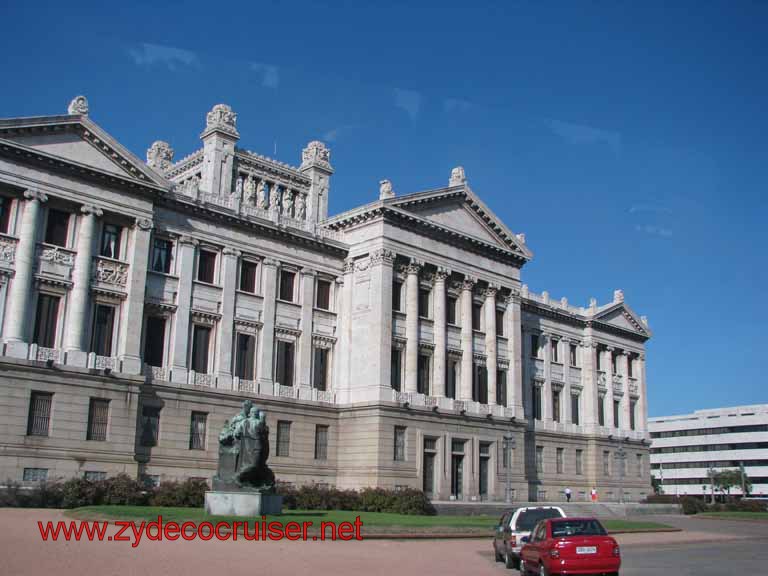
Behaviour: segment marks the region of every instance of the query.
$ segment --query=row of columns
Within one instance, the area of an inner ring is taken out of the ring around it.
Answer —
[[[34,325],[34,314],[32,307],[37,247],[40,229],[42,207],[48,200],[47,194],[36,190],[27,190],[20,205],[21,215],[15,261],[15,274],[11,282],[4,333],[12,354],[14,347],[26,356],[26,347],[31,339],[31,329]],[[88,340],[92,304],[91,291],[92,262],[94,258],[98,219],[103,216],[103,212],[98,206],[86,205],[81,207],[77,233],[76,253],[72,275],[72,285],[68,295],[62,346],[68,364],[83,366],[87,364]],[[140,356],[141,324],[128,320],[141,315],[143,307],[151,221],[138,218],[133,228],[129,248],[130,265],[126,285],[126,298],[123,309],[124,320],[120,325],[117,354],[122,361],[124,371],[138,373],[141,368]]]

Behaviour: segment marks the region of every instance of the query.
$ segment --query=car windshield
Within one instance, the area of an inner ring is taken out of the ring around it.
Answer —
[[[521,512],[516,521],[516,530],[523,531],[530,531],[539,521],[550,518],[558,518],[563,515],[556,509],[550,508],[548,509],[534,509]]]
[[[552,523],[552,538],[575,536],[603,536],[607,534],[603,526],[596,520],[560,520]]]

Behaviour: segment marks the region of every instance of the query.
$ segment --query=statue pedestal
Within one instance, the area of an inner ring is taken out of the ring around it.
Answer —
[[[214,515],[245,516],[254,516],[282,514],[282,496],[271,493],[252,491],[206,491],[205,496],[205,510],[207,514]]]

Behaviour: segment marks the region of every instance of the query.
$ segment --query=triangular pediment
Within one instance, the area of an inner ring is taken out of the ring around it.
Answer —
[[[388,201],[388,204],[443,227],[506,250],[514,252],[529,260],[532,255],[520,237],[513,234],[466,186],[410,195]]]
[[[594,318],[600,322],[606,324],[641,335],[646,337],[650,337],[650,331],[648,327],[627,305],[622,302],[610,307],[610,308],[599,313]]]
[[[77,116],[54,116],[50,117],[27,118],[0,120],[0,139],[28,151],[37,152],[49,158],[85,167],[124,178],[131,178],[163,186],[167,185],[165,179],[151,169],[143,162],[87,117]]]

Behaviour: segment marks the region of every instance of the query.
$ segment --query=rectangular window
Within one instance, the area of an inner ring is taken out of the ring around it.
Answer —
[[[106,480],[106,472],[102,471],[84,471],[84,479],[91,482],[94,482]]]
[[[45,243],[65,247],[67,246],[70,214],[66,212],[54,209],[49,209],[48,212],[46,229],[45,234]]]
[[[161,367],[164,363],[164,356],[165,334],[166,320],[164,317],[148,316],[145,329],[144,360],[147,365]]]
[[[598,420],[600,426],[605,426],[605,395],[599,395],[598,400]]]
[[[10,222],[11,210],[13,202],[11,198],[0,196],[0,233],[5,234],[9,234],[10,226]]]
[[[606,476],[610,476],[610,452],[608,451],[603,451],[603,475]]]
[[[38,298],[35,325],[32,341],[41,347],[50,348],[54,348],[56,344],[58,314],[60,301],[60,297],[41,293]]]
[[[570,362],[570,366],[576,367],[578,366],[577,359],[577,344],[571,343],[569,346]]]
[[[496,381],[497,385],[496,396],[496,403],[502,406],[506,406],[507,402],[506,394],[507,390],[507,381],[506,383],[507,371],[504,369],[497,369]]]
[[[395,311],[402,311],[402,289],[403,283],[399,281],[395,280],[392,287],[392,309]]]
[[[157,446],[159,438],[160,408],[155,406],[142,406],[141,446],[152,447]]]
[[[530,343],[531,347],[530,351],[531,357],[535,358],[539,358],[539,336],[536,334],[531,334]]]
[[[418,313],[420,317],[425,318],[430,318],[430,289],[420,288],[418,294]]]
[[[552,390],[552,417],[554,422],[560,422],[560,414],[561,410],[560,401],[560,394],[561,394],[559,390]]]
[[[331,294],[331,281],[317,279],[316,308],[323,310],[330,310]]]
[[[533,396],[533,404],[534,420],[542,420],[542,406],[541,401],[542,391],[542,387],[534,384],[532,388]]]
[[[255,380],[255,359],[256,337],[250,334],[237,333],[235,364],[235,376],[241,379],[248,380]]]
[[[317,347],[314,349],[313,372],[313,385],[315,389],[322,391],[327,390],[329,378],[329,349],[325,348]]]
[[[316,425],[315,432],[315,439],[314,458],[317,460],[327,460],[328,431],[329,427],[326,425]]]
[[[394,426],[394,461],[405,461],[405,440],[406,428],[401,426]]]
[[[151,271],[169,274],[171,271],[171,267],[173,248],[173,243],[171,240],[160,238],[154,238],[152,251],[151,264]]]
[[[452,325],[457,325],[457,316],[456,312],[457,308],[457,298],[449,295],[446,300],[446,320],[447,324]]]
[[[634,364],[633,358],[631,355],[627,355],[627,368],[628,374],[627,372],[628,377],[632,378],[634,373],[633,366],[633,362]]]
[[[210,349],[211,327],[196,324],[193,328],[192,358],[191,369],[197,373],[208,374]]]
[[[393,348],[392,348],[391,353],[391,386],[393,390],[401,391],[402,350]]]
[[[48,469],[40,468],[24,468],[23,473],[23,481],[28,482],[45,482],[47,479]]]
[[[278,421],[277,436],[277,441],[276,456],[287,457],[290,455],[290,439],[291,421]]]
[[[198,255],[198,261],[197,280],[204,283],[213,284],[215,280],[216,252],[204,249],[200,249]]]
[[[580,422],[580,394],[571,394],[571,417],[572,423],[578,425]]]
[[[482,404],[488,404],[488,379],[486,366],[474,364],[473,369],[473,395],[472,399]]]
[[[563,472],[564,465],[563,461],[564,457],[564,448],[556,448],[556,470],[558,474],[562,474]]]
[[[109,414],[109,405],[110,401],[106,399],[91,398],[90,400],[86,439],[90,441],[107,441],[107,434]]]
[[[295,346],[293,342],[278,340],[277,345],[276,381],[283,386],[294,386],[294,356]]]
[[[256,293],[256,285],[258,265],[256,262],[242,259],[240,263],[240,275],[239,290],[250,293]]]
[[[551,361],[555,363],[560,363],[559,352],[559,340],[553,339],[551,341]]]
[[[602,366],[602,358],[603,354],[601,350],[599,348],[596,354],[596,370],[600,371],[603,369]]]
[[[631,430],[635,430],[636,424],[636,401],[632,400],[630,400],[630,428]]]
[[[496,326],[496,335],[502,337],[504,336],[504,321],[505,315],[503,310],[498,310],[497,308],[495,322]]]
[[[281,270],[280,275],[279,299],[288,302],[294,302],[294,290],[295,272],[287,270]]]
[[[617,374],[618,372],[617,359],[617,354],[613,352],[612,351],[610,355],[611,357],[611,369],[613,374]]]
[[[94,321],[92,336],[91,351],[100,356],[113,356],[113,338],[115,314],[115,307],[111,306],[98,304],[95,308]]]
[[[205,450],[206,440],[207,418],[209,414],[202,412],[197,412],[193,411],[191,414],[190,429],[190,435],[189,448],[196,450]]]
[[[31,392],[28,418],[27,435],[34,436],[49,436],[49,429],[53,394],[41,392]]]
[[[583,450],[577,449],[575,452],[575,461],[576,475],[583,475]]]
[[[417,392],[422,394],[429,395],[430,389],[431,356],[427,355],[418,355],[418,362],[417,385]]]
[[[447,363],[446,386],[446,396],[449,398],[456,398],[456,393],[458,378],[459,362],[455,359],[449,358]]]
[[[535,450],[536,454],[536,471],[541,474],[544,470],[543,453],[544,449],[543,446],[536,446]]]
[[[613,400],[613,425],[616,429],[620,427],[620,409],[621,405],[620,400]]]
[[[105,223],[103,226],[102,231],[100,249],[100,256],[119,260],[120,257],[121,240],[122,232],[122,227],[113,224]]]
[[[472,329],[479,331],[481,330],[482,308],[482,304],[473,302],[472,309]]]

